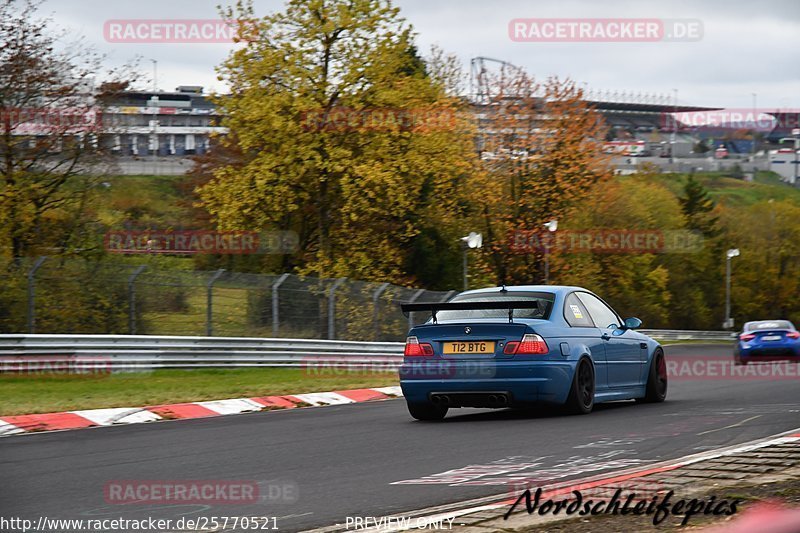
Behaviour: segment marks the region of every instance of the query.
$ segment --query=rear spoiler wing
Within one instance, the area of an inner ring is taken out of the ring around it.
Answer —
[[[434,323],[437,323],[436,315],[439,311],[462,310],[486,310],[495,309],[508,310],[508,319],[510,323],[513,322],[513,311],[516,309],[535,309],[539,310],[543,313],[545,311],[538,300],[521,300],[519,301],[471,302],[467,301],[463,302],[433,303],[420,303],[402,304],[400,306],[404,316],[408,317],[411,312],[418,312],[427,311],[431,313],[431,317]]]

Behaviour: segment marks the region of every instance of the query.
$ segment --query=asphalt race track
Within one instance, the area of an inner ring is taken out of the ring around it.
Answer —
[[[279,530],[300,530],[344,521],[346,516],[376,516],[403,512],[507,491],[509,480],[515,477],[547,481],[577,478],[747,441],[800,427],[800,380],[737,379],[671,380],[667,403],[647,406],[626,402],[597,406],[589,416],[555,415],[548,411],[454,410],[443,423],[417,423],[408,416],[403,400],[124,426],[0,438],[0,515],[36,519],[40,516],[67,518],[178,518],[182,516],[276,516]],[[256,480],[268,501],[243,506],[225,505],[108,504],[104,497],[104,485],[115,480]],[[667,347],[667,357],[731,354],[729,345],[678,345]],[[474,465],[486,465],[445,476],[434,475]]]

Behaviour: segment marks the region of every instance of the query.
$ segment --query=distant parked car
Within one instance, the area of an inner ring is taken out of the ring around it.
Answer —
[[[790,321],[784,320],[764,320],[744,323],[743,332],[739,335],[734,351],[735,364],[744,365],[752,361],[800,360],[800,333]]]
[[[663,349],[655,340],[634,330],[642,326],[638,318],[622,319],[607,303],[586,289],[566,286],[517,286],[491,288],[463,292],[447,303],[402,304],[403,312],[430,312],[431,319],[409,330],[400,375],[400,383],[411,416],[420,420],[438,420],[444,418],[450,408],[465,407],[499,408],[544,403],[563,405],[576,414],[590,413],[595,403],[615,400],[664,401],[667,393],[667,373]]]

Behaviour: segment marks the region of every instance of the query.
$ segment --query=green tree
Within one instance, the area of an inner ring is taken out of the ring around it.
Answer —
[[[240,3],[223,16],[238,21],[242,47],[231,54],[219,71],[231,87],[231,94],[217,99],[231,133],[223,142],[236,143],[242,158],[213,169],[213,178],[199,188],[201,203],[221,229],[293,229],[300,237],[300,249],[292,260],[298,272],[322,277],[347,276],[373,280],[412,281],[405,271],[409,250],[423,228],[450,228],[462,209],[454,192],[472,167],[470,124],[458,115],[462,102],[448,94],[445,84],[428,73],[414,46],[412,30],[387,0],[290,0],[284,11],[257,19],[250,3]]]
[[[599,113],[586,103],[581,90],[572,81],[551,78],[540,83],[523,71],[505,67],[499,74],[487,79],[488,101],[481,111],[485,116],[480,141],[483,151],[483,168],[470,181],[469,193],[476,227],[482,228],[485,245],[482,262],[496,282],[509,284],[539,282],[543,277],[544,260],[541,251],[521,254],[515,251],[513,243],[515,232],[540,231],[544,224],[552,218],[562,218],[568,210],[586,198],[595,184],[605,182],[611,175],[608,157],[602,153],[602,140],[606,128]]]
[[[592,252],[568,247],[555,249],[551,261],[553,278],[558,283],[583,286],[600,294],[622,315],[640,317],[647,327],[667,327],[671,321],[672,298],[668,287],[671,273],[663,263],[662,255],[630,249],[622,253]],[[666,232],[679,229],[681,225],[680,208],[674,195],[664,187],[655,183],[647,175],[627,177],[597,184],[570,210],[563,220],[564,230],[600,236],[629,231],[657,235],[659,231]]]
[[[796,297],[800,286],[800,207],[792,200],[778,201],[770,200],[756,203],[743,209],[725,211],[722,222],[726,230],[727,246],[740,249],[741,255],[732,260],[732,312],[738,326],[749,320],[770,319],[787,319],[800,322],[800,303]],[[717,260],[722,264],[725,257],[721,252]]]
[[[683,186],[682,196],[678,197],[683,217],[683,227],[694,234],[699,245],[682,253],[664,257],[664,264],[670,273],[669,290],[672,296],[671,322],[673,327],[680,329],[717,329],[721,323],[723,312],[721,304],[721,275],[719,258],[722,251],[721,239],[722,231],[719,222],[720,209],[711,198],[709,192],[691,173]]]
[[[85,248],[88,241],[97,241],[95,236],[86,236],[85,231],[91,219],[88,215],[93,185],[97,184],[99,175],[108,170],[108,153],[101,141],[101,111],[106,99],[128,85],[119,74],[111,74],[108,82],[95,86],[101,60],[92,50],[77,42],[65,47],[60,36],[52,30],[50,20],[37,17],[38,3],[32,0],[0,0],[0,245],[13,260],[47,249],[49,254]]]
[[[710,238],[719,235],[718,221],[719,217],[715,215],[715,211],[716,205],[711,198],[708,190],[690,173],[683,188],[683,196],[679,198],[682,212],[685,218],[685,227],[690,230],[702,232],[703,236]]]
[[[693,150],[695,153],[704,154],[710,151],[711,149],[708,145],[707,141],[704,139],[698,142],[694,145]]]

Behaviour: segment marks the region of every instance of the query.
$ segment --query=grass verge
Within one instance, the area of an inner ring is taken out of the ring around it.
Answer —
[[[71,410],[118,407],[129,407],[230,398],[275,395],[398,385],[397,373],[391,372],[349,372],[326,369],[278,368],[237,369],[158,370],[151,372],[83,375],[77,374],[56,374],[0,375],[0,416],[67,411]]]

